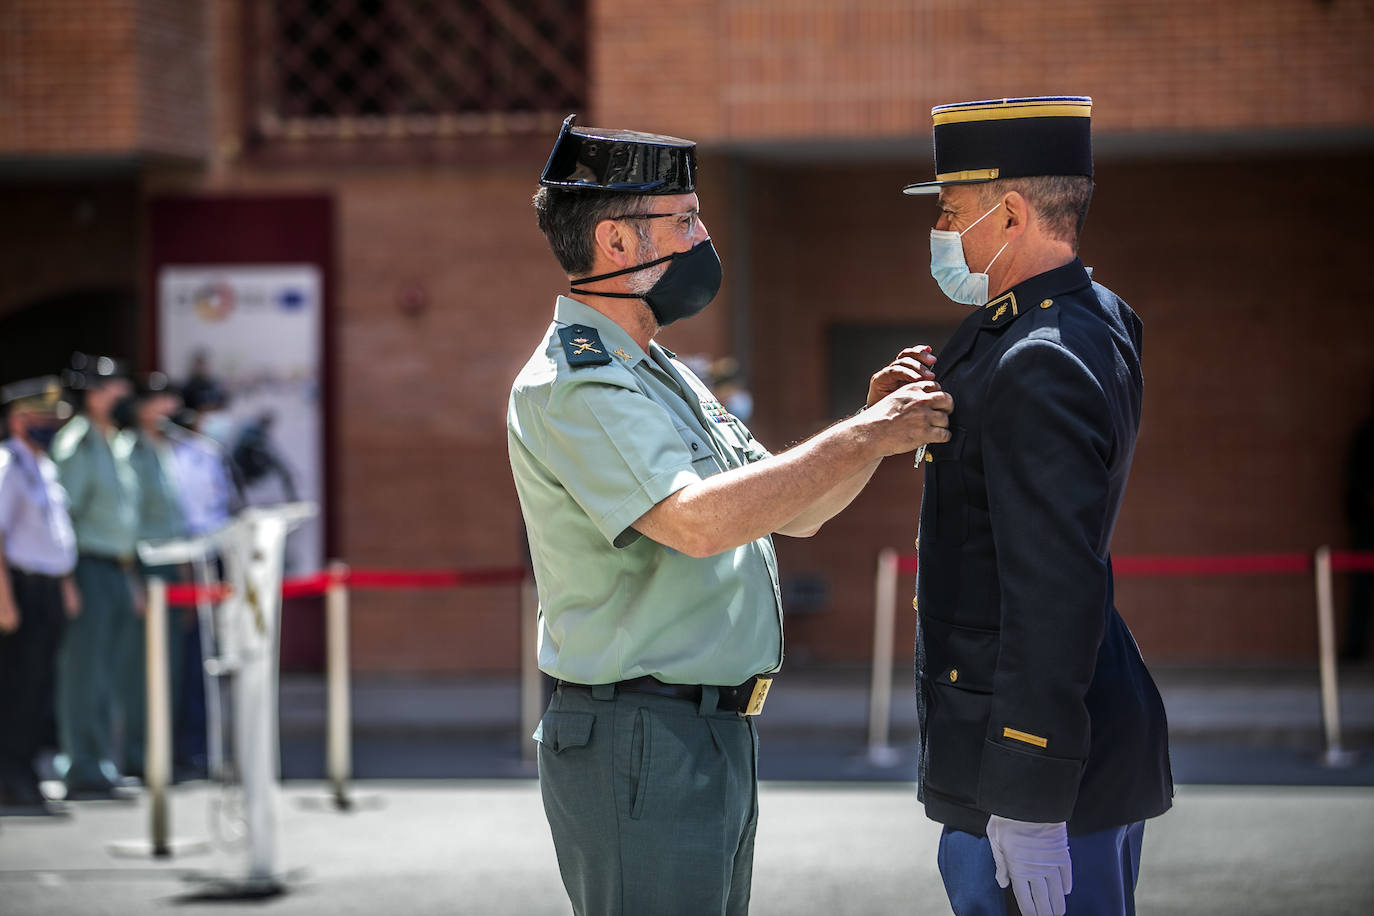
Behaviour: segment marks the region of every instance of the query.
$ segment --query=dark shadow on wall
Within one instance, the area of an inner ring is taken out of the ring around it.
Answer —
[[[0,384],[44,374],[57,373],[69,366],[73,350],[132,359],[136,354],[137,332],[137,302],[133,289],[88,289],[64,293],[37,301],[0,316]]]

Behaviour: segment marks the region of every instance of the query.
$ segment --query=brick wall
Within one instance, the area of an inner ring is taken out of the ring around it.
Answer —
[[[207,41],[204,0],[11,0],[0,6],[0,156],[146,154],[197,158],[206,152],[208,113]]]
[[[1144,4],[1128,0],[1062,0],[961,4],[938,0],[855,0],[843,4],[812,0],[676,0],[667,9],[626,0],[599,0],[595,74],[597,114],[629,122],[671,122],[700,139],[741,141],[793,137],[870,137],[927,134],[932,104],[1004,96],[1072,93],[1095,97],[1098,131],[1115,132],[1365,126],[1374,118],[1374,71],[1366,53],[1374,43],[1374,13],[1361,0],[1223,0],[1211,3],[1173,0]]]

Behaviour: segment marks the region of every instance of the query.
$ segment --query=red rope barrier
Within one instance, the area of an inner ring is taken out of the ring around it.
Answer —
[[[474,570],[416,570],[350,569],[341,577],[326,571],[284,580],[282,584],[283,599],[324,594],[335,581],[342,581],[357,589],[426,589],[518,584],[526,577],[525,569],[517,567]],[[203,597],[213,603],[224,600],[233,590],[225,583],[215,583],[208,587],[189,584],[168,584],[167,599],[169,605],[180,606],[193,605]]]
[[[441,588],[482,585],[519,584],[525,576],[525,572],[521,567],[474,570],[450,570],[420,571],[365,569],[351,569],[345,580],[354,588]]]
[[[1152,577],[1250,575],[1310,573],[1313,567],[1312,554],[1291,551],[1290,553],[1201,555],[1133,555],[1112,557],[1114,574],[1123,577]],[[1355,551],[1340,550],[1332,552],[1332,569],[1336,572],[1374,572],[1374,551]],[[898,558],[898,573],[915,574],[918,565],[916,555],[903,555]]]
[[[1260,574],[1289,574],[1310,572],[1313,564],[1312,555],[1305,553],[1296,552],[1277,554],[1206,555],[1196,556],[1123,556],[1112,560],[1114,574],[1130,577],[1247,575]]]
[[[1333,572],[1374,572],[1374,551],[1333,550],[1332,555],[1332,566]]]
[[[199,599],[203,597],[213,604],[223,600],[233,591],[230,587],[222,583],[211,584],[208,588],[189,584],[169,583],[166,588],[167,602],[169,606],[188,606],[195,605]]]

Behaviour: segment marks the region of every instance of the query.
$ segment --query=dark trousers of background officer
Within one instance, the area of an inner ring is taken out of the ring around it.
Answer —
[[[15,601],[21,620],[19,628],[10,634],[0,635],[0,781],[7,796],[20,804],[36,804],[42,801],[33,760],[43,743],[53,701],[56,656],[62,636],[65,619],[59,578],[33,574],[10,568],[9,572]]]
[[[173,745],[174,770],[179,778],[199,778],[208,774],[207,704],[205,687],[204,658],[199,620],[196,610],[192,607],[172,628],[172,639],[179,641],[181,657],[179,675],[170,685],[174,700]],[[172,610],[173,617],[179,616],[177,611]]]
[[[750,719],[716,709],[716,689],[705,686],[701,703],[659,696],[617,691],[610,685],[587,688],[559,686],[536,733],[541,790],[563,880],[577,916],[740,916],[748,912],[757,816],[757,734]]]
[[[144,777],[147,733],[147,692],[146,612],[122,617],[114,636],[117,655],[115,682],[123,715],[121,747],[121,772],[140,778]],[[184,621],[182,609],[168,606],[166,610],[166,639],[171,723],[175,723],[180,701],[180,673],[185,644],[183,635]],[[150,578],[159,578],[168,584],[179,583],[184,578],[180,566],[144,567],[140,569],[144,584]]]
[[[115,559],[82,554],[78,560],[75,575],[82,606],[80,614],[69,622],[59,650],[57,702],[60,745],[69,762],[65,777],[68,791],[108,789],[117,772],[108,757],[112,738],[113,716],[117,702],[114,674],[117,662],[116,635],[135,616],[127,569]]]

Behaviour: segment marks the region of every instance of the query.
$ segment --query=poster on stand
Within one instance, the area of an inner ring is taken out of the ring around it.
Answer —
[[[266,505],[306,499],[323,507],[322,304],[322,275],[313,264],[233,265],[166,265],[158,271],[159,365],[176,386],[214,382],[230,396],[227,413],[206,430],[230,452],[244,479],[247,504]],[[289,535],[284,568],[288,576],[318,571],[324,564],[323,512]]]

